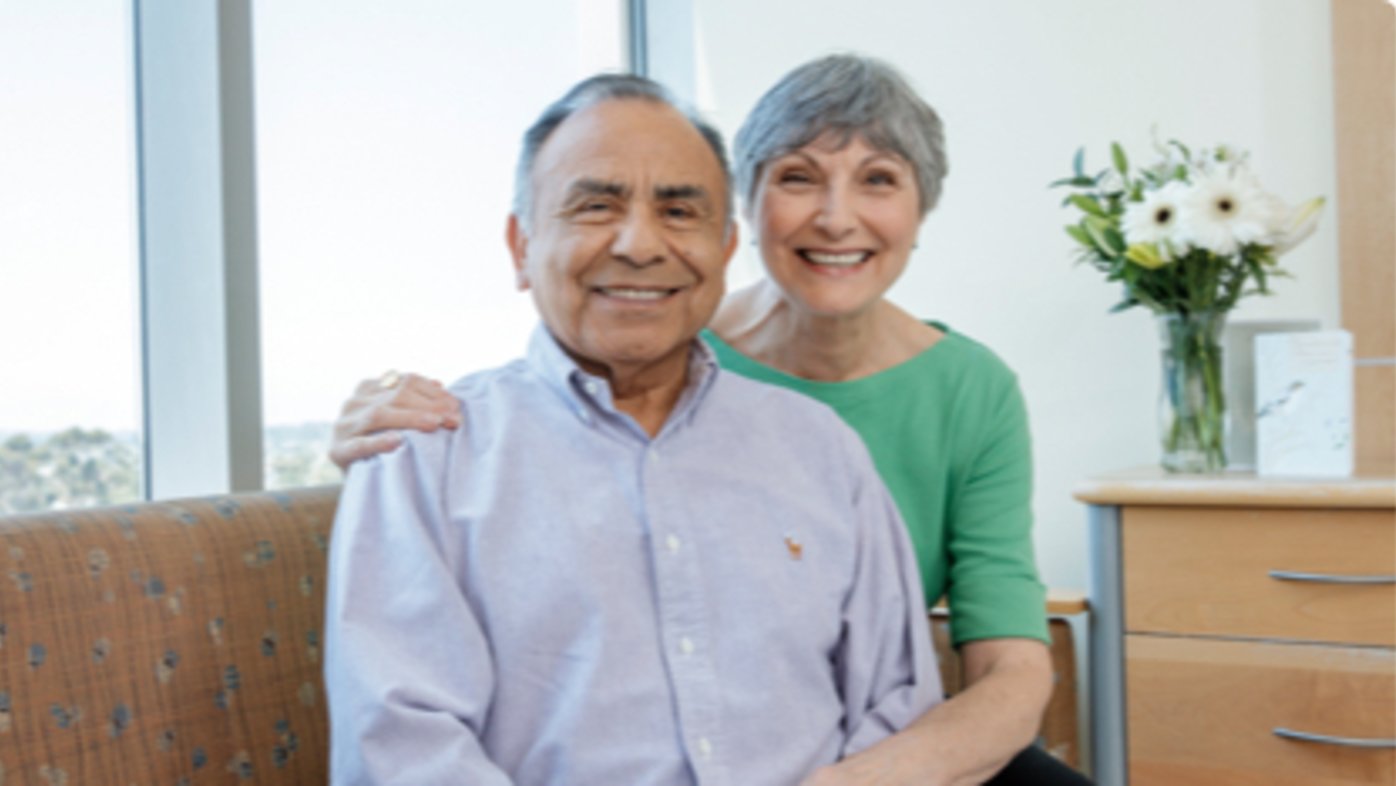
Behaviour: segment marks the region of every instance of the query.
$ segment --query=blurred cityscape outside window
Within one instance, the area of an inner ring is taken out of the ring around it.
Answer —
[[[130,20],[129,0],[14,0],[0,4],[0,296],[0,370],[0,514],[116,504],[138,499],[142,492],[137,274],[135,251]]]

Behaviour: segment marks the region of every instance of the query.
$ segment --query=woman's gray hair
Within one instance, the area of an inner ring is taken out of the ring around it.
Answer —
[[[650,79],[630,74],[600,74],[583,80],[547,108],[524,134],[522,149],[516,166],[513,212],[526,231],[531,227],[533,206],[532,173],[535,160],[544,143],[561,124],[574,113],[610,100],[641,100],[669,106],[682,114],[702,136],[718,159],[724,182],[725,222],[730,228],[733,211],[732,177],[725,147],[719,132],[690,109],[682,105],[666,88]]]
[[[935,111],[914,91],[894,68],[876,59],[843,53],[816,59],[791,71],[762,96],[734,138],[735,172],[738,189],[749,208],[754,207],[755,191],[765,163],[792,152],[829,133],[841,147],[857,135],[876,149],[892,152],[906,160],[916,173],[922,216],[936,206],[947,169],[942,122]]]

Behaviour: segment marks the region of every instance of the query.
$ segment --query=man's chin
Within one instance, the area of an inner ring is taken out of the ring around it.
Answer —
[[[693,336],[686,336],[677,340],[661,341],[616,341],[617,336],[609,336],[609,341],[593,345],[585,355],[577,358],[584,368],[605,369],[606,375],[646,373],[683,375],[686,370],[686,362],[692,343]]]

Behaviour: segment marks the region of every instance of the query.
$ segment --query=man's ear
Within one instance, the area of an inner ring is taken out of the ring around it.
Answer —
[[[739,233],[738,222],[734,219],[729,224],[723,252],[723,266],[724,270],[734,255],[739,243]]]
[[[526,268],[528,237],[516,215],[511,213],[507,221],[506,234],[506,239],[512,257],[516,278],[516,286],[519,291],[526,291],[531,287]]]

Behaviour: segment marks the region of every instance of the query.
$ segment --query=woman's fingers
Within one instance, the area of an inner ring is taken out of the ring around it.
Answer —
[[[453,418],[459,424],[459,408],[457,400],[437,381],[409,373],[401,376],[399,383],[391,389],[383,391],[391,405],[398,408],[423,410],[436,413],[447,419]]]
[[[394,406],[385,404],[364,409],[356,416],[351,416],[349,428],[343,435],[349,437],[367,436],[387,430],[408,429],[430,432],[446,424],[445,416],[431,409],[420,406]]]
[[[340,418],[336,423],[336,433],[345,436],[357,436],[384,428],[433,428],[444,424],[454,428],[460,421],[458,401],[437,382],[412,374],[402,376],[397,384],[389,388],[383,388],[377,379],[366,380],[360,383],[354,396],[347,400],[341,410]],[[402,411],[437,415],[438,419],[413,422],[398,415]]]
[[[458,401],[437,381],[419,375],[389,373],[377,378],[364,380],[357,385],[354,395],[346,401],[334,425],[330,456],[333,461],[342,468],[359,459],[395,448],[402,440],[395,430],[404,429],[431,431],[439,427],[456,428],[461,422]]]
[[[336,439],[329,452],[330,459],[345,472],[353,462],[395,449],[402,441],[401,432],[389,431],[370,435],[342,440]]]

